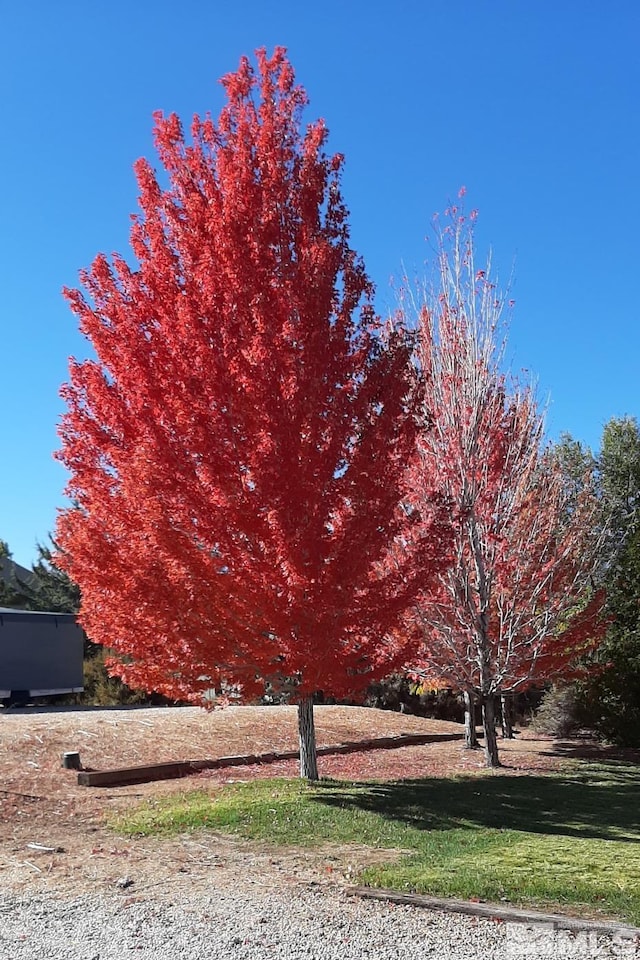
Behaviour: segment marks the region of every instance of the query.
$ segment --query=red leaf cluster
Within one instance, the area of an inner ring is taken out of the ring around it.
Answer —
[[[533,683],[574,676],[580,669],[580,658],[600,641],[607,626],[600,616],[604,597],[590,588],[600,556],[597,497],[589,483],[575,503],[562,473],[542,448],[543,420],[531,388],[505,376],[501,368],[504,346],[501,324],[502,304],[490,279],[490,264],[480,271],[474,266],[473,227],[458,218],[440,234],[440,270],[436,290],[425,298],[418,315],[419,363],[424,379],[423,404],[433,426],[422,433],[410,472],[414,507],[419,514],[423,498],[430,503],[434,473],[455,508],[454,563],[426,587],[419,604],[408,617],[408,627],[423,635],[423,647],[413,672],[433,684],[485,695],[521,689]]]
[[[176,115],[155,117],[155,143],[168,185],[165,189],[145,159],[135,164],[142,212],[134,218],[130,240],[138,265],[100,255],[81,276],[84,291],[66,290],[67,297],[97,360],[71,363],[59,457],[71,473],[68,490],[72,505],[59,516],[60,562],[82,588],[81,622],[93,640],[116,651],[112,667],[128,683],[186,699],[199,699],[207,689],[234,689],[247,698],[262,693],[267,680],[277,688],[291,682],[298,697],[322,688],[336,695],[352,694],[405,663],[412,642],[391,630],[426,578],[447,564],[447,520],[435,502],[424,503],[414,548],[390,565],[386,560],[403,527],[404,467],[414,447],[416,395],[407,339],[400,331],[385,336],[371,306],[371,283],[349,241],[347,213],[338,184],[343,157],[324,153],[328,131],[321,120],[302,129],[301,112],[307,101],[281,48],[270,58],[260,50],[256,73],[246,59],[223,81],[228,100],[218,120],[194,118],[189,142]]]

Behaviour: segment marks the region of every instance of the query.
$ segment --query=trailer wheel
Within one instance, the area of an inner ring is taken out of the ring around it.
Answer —
[[[5,701],[6,706],[21,708],[27,706],[27,705],[31,699],[29,690],[12,690],[8,700]]]

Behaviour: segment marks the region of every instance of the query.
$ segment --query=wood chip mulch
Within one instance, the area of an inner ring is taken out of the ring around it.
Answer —
[[[215,863],[218,881],[236,882],[253,864],[258,871],[273,860],[273,851],[219,837],[168,841],[118,841],[105,826],[105,816],[141,800],[195,787],[216,789],[220,783],[263,777],[297,777],[299,770],[295,760],[216,769],[183,779],[112,788],[78,787],[76,771],[61,768],[62,753],[79,750],[83,767],[102,770],[140,764],[292,750],[298,746],[295,707],[232,707],[209,714],[196,708],[63,709],[0,710],[0,883],[4,890],[81,892],[117,882],[119,875],[135,861],[140,882],[152,887],[171,876],[173,884],[181,876],[210,878],[211,864]],[[560,770],[569,758],[604,749],[584,742],[555,743],[551,738],[537,738],[525,731],[512,741],[500,741],[502,767],[497,771],[485,771],[482,751],[467,751],[460,740],[319,757],[320,776],[356,780],[463,775],[526,775]],[[378,710],[343,706],[316,707],[316,730],[318,746],[410,733],[459,733],[460,725]],[[275,873],[299,877],[318,867],[307,863],[311,854],[299,851],[280,852]],[[331,872],[337,856],[323,852],[325,869]],[[371,859],[373,851],[363,851],[361,857]]]

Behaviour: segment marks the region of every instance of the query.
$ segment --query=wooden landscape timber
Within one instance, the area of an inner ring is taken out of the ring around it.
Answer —
[[[286,751],[222,757],[213,759],[174,761],[101,771],[91,770],[84,770],[78,773],[78,785],[92,787],[117,786],[148,782],[165,779],[176,779],[206,770],[242,765],[268,763],[282,760],[297,759],[300,751]],[[317,751],[318,755],[333,755],[380,749],[395,749],[407,746],[458,740],[463,738],[463,733],[449,734],[409,734],[356,741],[348,741],[338,744],[318,747]]]
[[[639,928],[611,920],[586,919],[582,917],[550,913],[481,901],[472,901],[451,897],[440,897],[411,893],[401,893],[394,890],[361,886],[347,888],[347,895],[434,910],[456,913],[508,922],[531,924],[541,924],[549,926],[554,930],[563,930],[575,933],[589,931],[626,940],[638,941],[640,934]]]

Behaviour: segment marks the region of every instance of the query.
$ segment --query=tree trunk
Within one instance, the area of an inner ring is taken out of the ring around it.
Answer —
[[[500,767],[495,724],[495,700],[493,695],[484,695],[482,707],[483,722],[485,763],[487,767]]]
[[[474,749],[478,747],[478,743],[476,734],[475,719],[475,698],[473,694],[465,689],[464,694],[465,718],[465,748],[470,749]]]
[[[298,702],[298,722],[300,753],[300,776],[305,777],[311,781],[319,779],[318,771],[313,708],[313,697],[309,696]]]
[[[501,696],[501,716],[502,738],[505,739],[513,739],[514,737],[512,717],[512,699],[511,695],[502,693]]]

